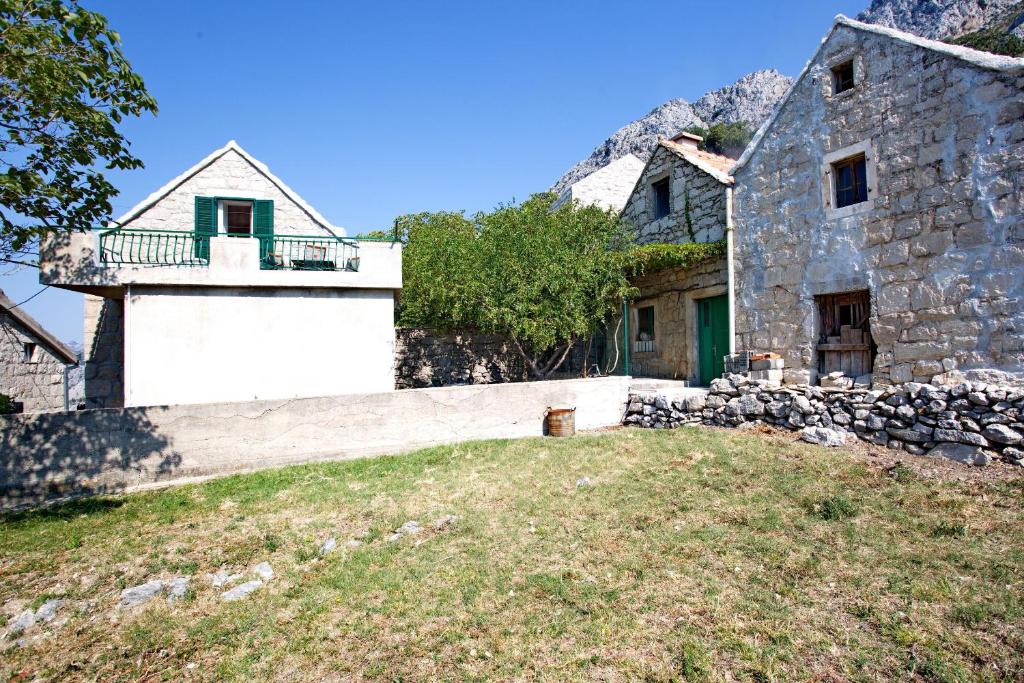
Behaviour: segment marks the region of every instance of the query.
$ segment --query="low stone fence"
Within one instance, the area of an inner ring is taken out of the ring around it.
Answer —
[[[0,505],[12,506],[75,493],[115,491],[302,462],[404,452],[426,446],[476,439],[540,436],[546,407],[576,407],[576,426],[582,430],[620,424],[625,409],[630,377],[603,378],[451,387],[287,400],[92,410],[64,413],[0,417]]]
[[[750,380],[740,374],[714,380],[707,396],[689,396],[675,401],[652,394],[631,395],[624,424],[650,428],[669,428],[696,423],[721,426],[742,427],[764,423],[791,430],[802,430],[804,440],[838,446],[851,433],[866,441],[918,455],[939,456],[971,464],[985,465],[995,456],[1015,465],[1024,465],[1024,389],[1008,388],[967,381],[947,386],[911,383],[873,389],[846,389],[805,386],[771,387],[767,382]]]
[[[526,381],[528,377],[526,366],[521,356],[509,341],[498,335],[471,332],[457,333],[444,333],[422,328],[397,328],[396,333],[395,358],[395,380],[397,389],[446,386],[464,384],[485,384]]]

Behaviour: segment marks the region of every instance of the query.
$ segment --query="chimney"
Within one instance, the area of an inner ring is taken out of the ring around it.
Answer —
[[[697,149],[703,141],[703,137],[687,132],[682,132],[671,138],[671,141],[677,144],[687,147],[691,147]]]

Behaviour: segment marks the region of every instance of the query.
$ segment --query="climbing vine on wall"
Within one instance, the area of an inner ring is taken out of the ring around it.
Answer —
[[[724,241],[707,243],[663,244],[650,244],[638,246],[630,250],[626,258],[626,271],[629,277],[633,277],[670,268],[689,268],[705,261],[725,255],[726,245]]]

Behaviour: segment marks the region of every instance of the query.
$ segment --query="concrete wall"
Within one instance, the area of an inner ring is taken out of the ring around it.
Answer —
[[[528,380],[527,368],[521,356],[508,340],[498,335],[471,332],[461,333],[445,333],[427,329],[399,328],[396,332],[395,361],[395,385],[397,389],[418,388],[459,384],[486,384]]]
[[[783,353],[789,377],[806,382],[796,371],[816,369],[817,318],[814,295],[864,289],[870,291],[870,330],[879,350],[874,365],[875,380],[925,381],[952,368],[1024,372],[1024,109],[1024,70],[998,71],[885,36],[840,25],[823,47],[744,167],[735,172],[736,333],[738,349]],[[863,145],[868,149],[869,183],[878,190],[865,204],[832,211],[827,205],[829,154]],[[853,58],[858,86],[843,93],[833,94],[831,66]]]
[[[664,243],[714,242],[724,239],[726,222],[725,205],[725,185],[662,145],[658,145],[623,210],[622,217],[636,228],[639,244]],[[670,214],[659,219],[654,219],[654,200],[651,184],[665,177],[670,178]]]
[[[125,306],[125,405],[138,406],[320,396],[393,389],[394,327],[394,298],[390,290],[203,288],[131,287]]]
[[[583,430],[619,424],[624,414],[630,377],[611,378],[450,387],[277,401],[83,411],[73,413],[0,418],[0,503],[7,505],[33,501],[77,491],[115,490],[322,459],[347,459],[374,454],[397,453],[431,445],[475,439],[540,436],[546,407],[577,407],[576,426]]]
[[[22,402],[25,412],[64,410],[64,362],[19,322],[6,314],[0,314],[0,392],[9,396],[12,400]],[[35,344],[35,351],[31,358],[26,359],[24,346],[27,342]]]
[[[133,219],[125,223],[124,227],[169,230],[194,230],[195,196],[230,197],[249,199],[269,199],[274,201],[274,234],[298,234],[307,235],[328,234],[327,226],[323,226],[300,206],[283,193],[281,189],[236,151],[229,149],[224,154],[189,178],[168,195]]]

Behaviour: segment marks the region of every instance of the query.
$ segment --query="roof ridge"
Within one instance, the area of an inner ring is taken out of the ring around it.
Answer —
[[[16,319],[40,340],[65,359],[69,365],[78,365],[78,355],[56,337],[17,304],[15,304],[0,288],[0,310]]]

